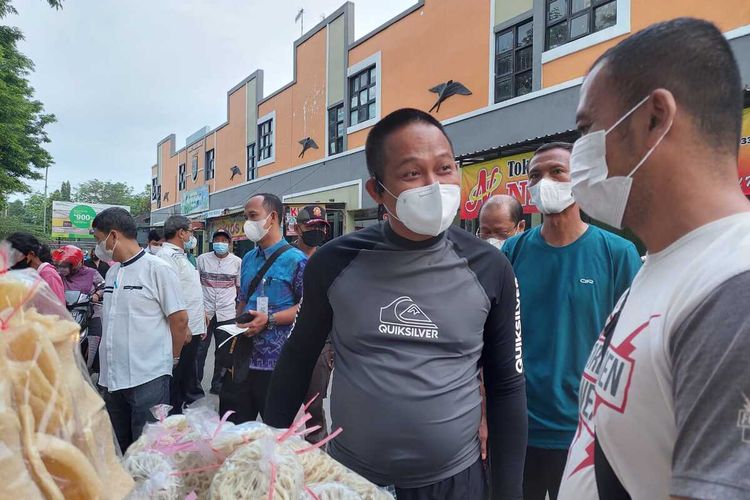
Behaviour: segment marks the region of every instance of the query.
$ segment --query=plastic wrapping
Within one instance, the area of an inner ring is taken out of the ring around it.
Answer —
[[[304,500],[361,500],[361,496],[347,486],[342,484],[329,482],[330,483],[317,483],[306,486],[302,498]]]
[[[4,242],[0,248],[0,369],[4,375],[0,381],[0,470],[5,479],[3,498],[28,499],[42,498],[65,499],[123,498],[132,488],[133,481],[122,467],[116,449],[110,420],[104,408],[104,403],[88,378],[78,347],[79,326],[72,319],[64,306],[35,271],[30,269],[12,271],[8,269],[17,259],[17,254]]]

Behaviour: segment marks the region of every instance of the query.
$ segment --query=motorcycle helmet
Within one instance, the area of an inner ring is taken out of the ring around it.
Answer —
[[[54,263],[62,275],[63,273],[67,275],[70,271],[78,268],[83,263],[84,257],[83,251],[78,247],[71,245],[65,245],[52,251],[52,256]]]

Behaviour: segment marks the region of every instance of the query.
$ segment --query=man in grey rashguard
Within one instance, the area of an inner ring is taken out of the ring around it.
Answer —
[[[279,428],[289,426],[303,400],[315,361],[330,333],[336,360],[331,393],[331,410],[333,426],[345,431],[331,442],[329,451],[335,459],[379,485],[394,486],[398,499],[482,499],[487,495],[478,434],[481,412],[479,369],[483,367],[486,390],[493,498],[520,499],[527,427],[521,345],[520,314],[515,278],[508,260],[492,246],[451,225],[460,203],[459,175],[450,141],[438,120],[419,110],[401,109],[387,116],[373,128],[367,139],[366,156],[371,179],[367,183],[368,192],[377,203],[385,206],[390,216],[387,222],[330,241],[311,257],[305,273],[304,296],[297,322],[278,362],[270,386],[264,421]]]

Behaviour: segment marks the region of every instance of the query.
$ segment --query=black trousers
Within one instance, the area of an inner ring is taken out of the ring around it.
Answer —
[[[231,410],[235,412],[228,419],[231,423],[239,424],[244,422],[256,420],[259,414],[263,418],[268,389],[273,371],[257,370],[251,369],[246,379],[239,383],[232,381],[232,373],[228,371],[224,377],[219,398],[220,416]]]
[[[214,349],[214,357],[220,343],[228,337],[222,335],[216,330],[217,322],[215,314],[207,328],[207,335],[205,339],[200,342],[196,363],[197,377],[199,388],[203,381],[205,364],[212,339],[213,336],[215,342]],[[213,391],[220,388],[222,382],[222,378],[226,370],[215,363],[210,387]]]
[[[488,496],[487,481],[483,463],[479,460],[471,466],[458,474],[434,484],[418,488],[395,488],[397,500],[485,500]]]
[[[181,414],[185,406],[190,404],[197,400],[195,396],[194,391],[197,381],[195,366],[196,357],[201,340],[199,334],[192,337],[191,342],[183,346],[178,363],[173,369],[173,374],[170,395],[171,404],[173,408],[170,414]]]
[[[549,500],[557,500],[559,489],[567,458],[568,450],[534,448],[528,446],[525,462],[523,486],[524,492],[524,500],[544,500],[549,493]]]
[[[317,426],[321,426],[320,430],[306,436],[306,440],[312,443],[317,443],[323,439],[328,435],[324,406],[324,399],[326,398],[331,372],[329,361],[332,355],[332,345],[326,344],[319,356],[313,371],[308,391],[305,397],[305,404],[309,401],[318,393],[317,397],[310,406],[308,410],[312,417],[306,424],[307,428]]]
[[[131,444],[139,438],[146,423],[157,421],[150,409],[156,405],[169,403],[170,376],[164,375],[153,380],[135,387],[119,390],[112,392],[104,389],[103,396],[106,406],[120,448],[123,454]]]

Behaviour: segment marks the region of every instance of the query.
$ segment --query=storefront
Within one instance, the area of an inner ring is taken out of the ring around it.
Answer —
[[[181,205],[180,203],[181,214],[187,217],[191,220],[191,228],[197,240],[196,248],[192,251],[196,257],[205,251],[204,243],[210,237],[205,234],[207,214],[209,206],[209,193],[208,186],[205,185],[193,190],[181,193]]]
[[[230,209],[216,210],[209,212],[210,217],[207,220],[207,237],[210,239],[217,230],[223,230],[228,232],[232,237],[232,252],[237,256],[241,257],[255,246],[252,242],[248,240],[244,233],[244,228],[245,218],[242,207],[235,207]],[[205,251],[210,251],[211,247],[207,245]]]

